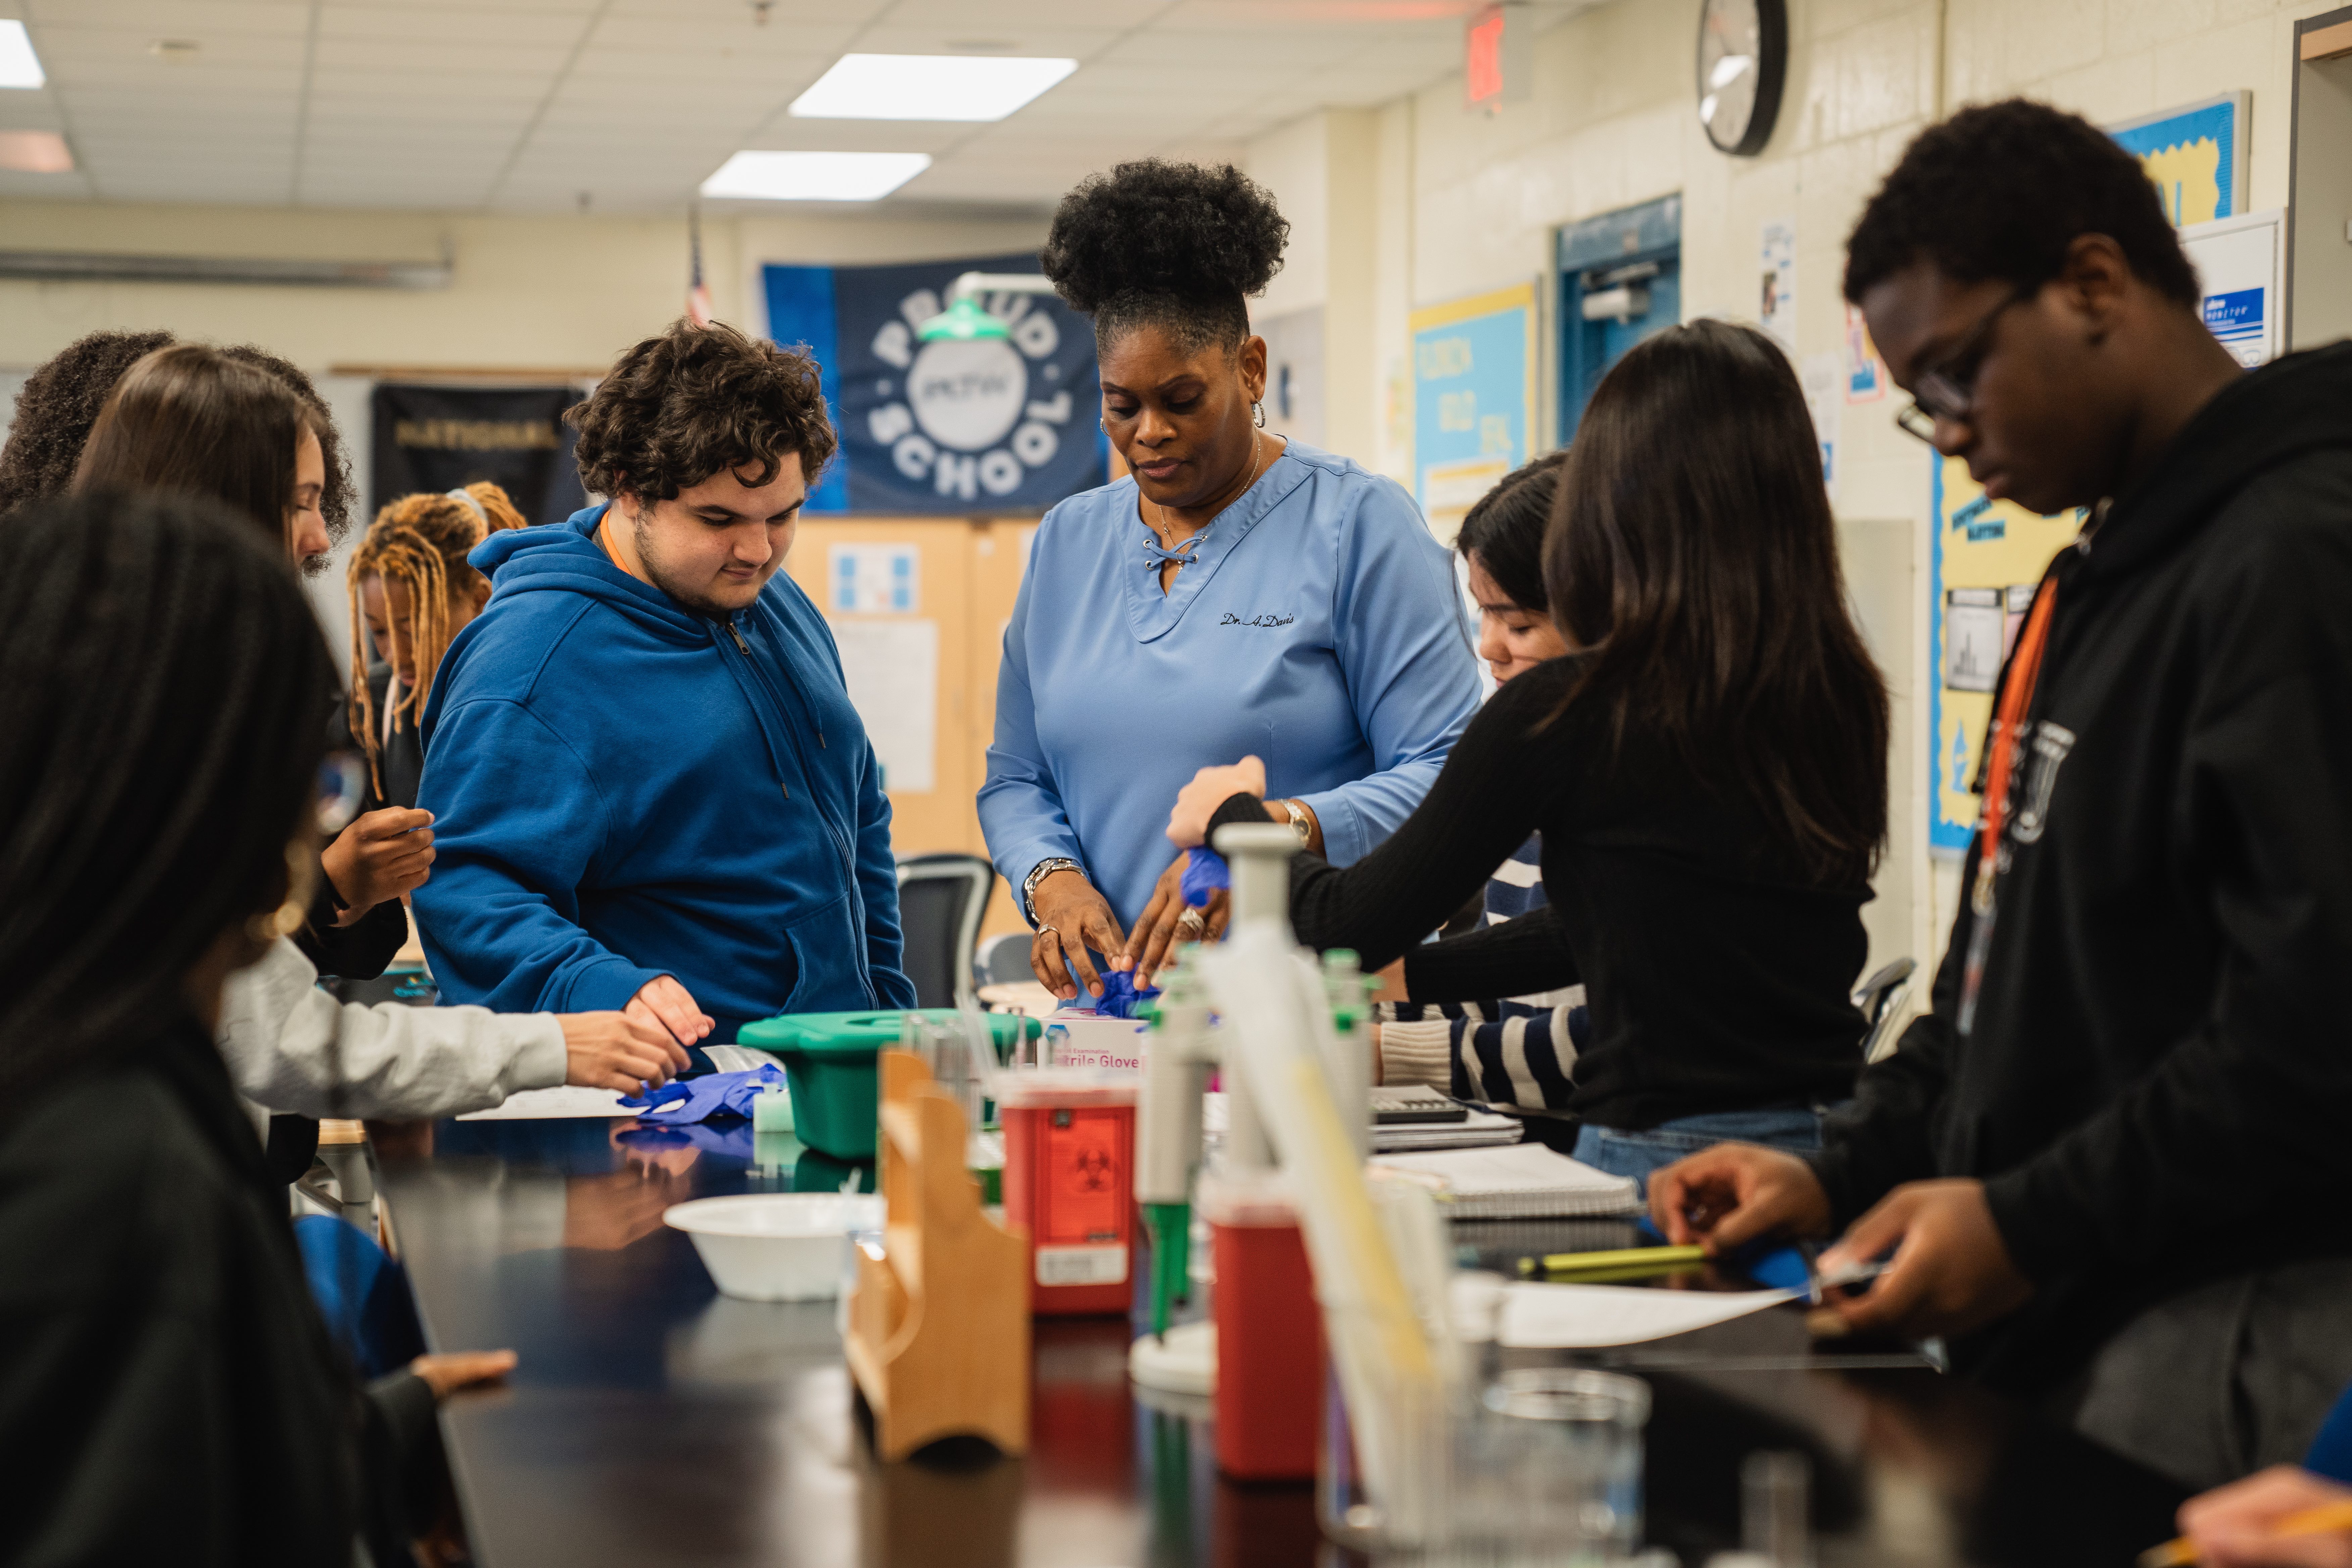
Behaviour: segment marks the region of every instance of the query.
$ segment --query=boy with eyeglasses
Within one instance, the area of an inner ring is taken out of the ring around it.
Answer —
[[[2352,1369],[2352,1043],[2342,984],[2352,973],[2352,345],[2330,346],[2245,374],[2202,325],[2197,277],[2138,163],[2091,124],[2042,105],[2016,100],[1969,110],[1920,135],[1867,207],[1852,237],[1845,281],[1894,376],[1918,399],[1900,423],[1969,467],[1988,493],[2042,513],[2093,508],[2079,541],[2053,562],[2003,675],[1988,750],[1983,811],[1934,999],[1809,1160],[1735,1143],[1707,1150],[1652,1178],[1652,1209],[1671,1237],[1725,1251],[1766,1232],[1841,1237],[1822,1268],[1892,1256],[1873,1289],[1836,1302],[1852,1328],[1950,1337],[1955,1363],[2193,1486],[2298,1457]]]

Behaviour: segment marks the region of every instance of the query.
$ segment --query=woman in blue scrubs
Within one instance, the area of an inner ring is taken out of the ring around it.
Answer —
[[[1173,942],[1215,934],[1223,912],[1188,913],[1162,829],[1174,795],[1201,766],[1252,752],[1266,762],[1269,813],[1333,863],[1350,863],[1381,842],[1418,805],[1481,697],[1471,643],[1450,562],[1402,489],[1348,460],[1263,430],[1266,344],[1249,331],[1245,301],[1277,270],[1288,226],[1266,193],[1236,171],[1143,160],[1087,179],[1063,201],[1041,258],[1063,299],[1095,320],[1107,433],[1132,470],[1126,479],[1063,501],[1043,519],[1004,641],[994,739],[978,806],[992,856],[1037,930],[1031,960],[1037,977],[1065,999],[1102,990],[1097,957],[1146,983]]]

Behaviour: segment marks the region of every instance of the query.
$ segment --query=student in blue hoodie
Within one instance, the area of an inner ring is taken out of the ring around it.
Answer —
[[[585,488],[615,498],[554,526],[496,533],[469,557],[494,587],[488,607],[449,646],[422,725],[426,752],[418,801],[436,817],[436,875],[413,907],[444,998],[511,1011],[615,1008],[658,1021],[686,1046],[730,1041],[741,1023],[785,1012],[908,1007],[887,806],[873,748],[847,696],[836,647],[818,609],[782,570],[808,489],[835,448],[813,360],[722,327],[680,323],[627,351],[572,419]]]

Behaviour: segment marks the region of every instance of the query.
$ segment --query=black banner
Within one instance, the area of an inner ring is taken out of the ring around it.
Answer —
[[[572,460],[577,434],[561,421],[561,414],[584,395],[572,385],[483,389],[380,383],[373,391],[370,514],[395,498],[420,491],[444,491],[486,479],[501,485],[520,512],[535,524],[560,521],[587,503]]]

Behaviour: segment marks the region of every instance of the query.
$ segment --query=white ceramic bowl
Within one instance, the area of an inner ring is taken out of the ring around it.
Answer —
[[[761,1301],[817,1300],[835,1296],[843,1272],[844,1239],[851,1231],[880,1228],[884,1204],[875,1195],[812,1193],[749,1194],[698,1200],[671,1206],[663,1214],[666,1224],[688,1233],[721,1293],[730,1297]]]

